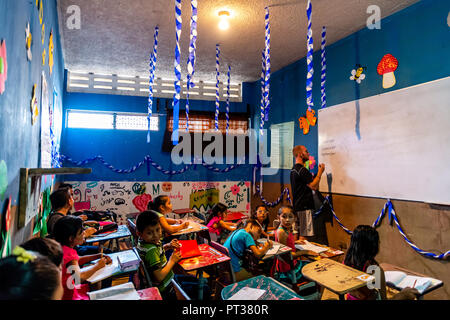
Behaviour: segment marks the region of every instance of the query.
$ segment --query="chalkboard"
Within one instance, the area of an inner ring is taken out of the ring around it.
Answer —
[[[320,184],[320,191],[363,196],[418,201],[450,205],[450,77],[442,79],[350,102],[319,110],[318,115],[319,147],[319,162],[323,162],[326,168]]]

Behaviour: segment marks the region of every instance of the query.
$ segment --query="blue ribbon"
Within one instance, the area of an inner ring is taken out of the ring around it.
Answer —
[[[321,63],[322,67],[321,72],[321,108],[326,108],[326,95],[325,91],[326,79],[326,59],[325,55],[326,35],[326,28],[327,27],[323,26],[322,31],[321,52]]]
[[[227,79],[227,88],[226,107],[226,133],[228,136],[229,128],[229,124],[230,120],[229,116],[230,106],[230,77],[231,67],[229,64],[228,68]]]
[[[308,109],[310,111],[313,107],[313,98],[312,94],[313,82],[313,76],[314,72],[313,65],[313,48],[312,25],[311,19],[312,11],[312,7],[311,2],[312,1],[308,0],[307,5],[307,18],[308,22],[307,29],[307,68],[306,91],[306,97]]]
[[[173,132],[172,139],[173,145],[177,145],[179,140],[179,135],[178,131],[179,127],[179,109],[181,89],[181,78],[180,55],[180,39],[182,26],[181,7],[181,0],[175,0],[175,8],[176,36],[175,57],[174,68],[176,81],[175,79],[174,86],[175,90],[173,102]]]
[[[196,52],[197,30],[197,0],[191,0],[192,15],[191,18],[190,42],[189,49],[189,55],[187,63],[188,72],[187,79],[187,92],[186,111],[185,109],[186,115],[186,131],[189,132],[189,114],[190,104],[189,100],[190,98],[189,94],[190,88],[196,87],[193,81],[193,77],[195,72]]]
[[[219,109],[220,105],[219,98],[219,79],[220,73],[219,69],[220,65],[219,61],[220,51],[220,47],[218,43],[216,46],[216,99],[215,106],[216,104],[215,115],[215,131],[219,131]]]
[[[153,49],[152,53],[150,57],[150,64],[149,62],[150,70],[149,87],[148,110],[148,114],[147,119],[148,123],[147,142],[148,143],[150,143],[150,128],[152,112],[153,98],[153,86],[155,75],[157,57],[158,35],[159,27],[157,26],[155,27],[154,38],[154,42]]]

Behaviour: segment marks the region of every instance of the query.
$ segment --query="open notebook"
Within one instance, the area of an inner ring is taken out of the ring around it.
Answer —
[[[244,287],[241,289],[228,299],[226,300],[258,300],[266,291],[266,290],[247,287]]]
[[[325,252],[329,249],[323,247],[317,246],[313,244],[306,240],[305,239],[303,244],[295,244],[296,249],[301,250],[307,250],[312,251],[319,254],[320,253]]]
[[[133,283],[130,282],[119,285],[92,292],[88,292],[90,300],[140,300],[140,296],[135,289]]]
[[[421,295],[428,287],[439,285],[442,281],[435,279],[431,278],[408,275],[406,273],[399,271],[385,271],[385,275],[386,283],[389,283],[400,289],[408,287],[417,289]]]

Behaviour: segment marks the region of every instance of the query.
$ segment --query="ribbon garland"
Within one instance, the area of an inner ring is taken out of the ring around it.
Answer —
[[[147,142],[148,143],[150,143],[150,128],[152,112],[153,98],[153,86],[155,75],[157,56],[158,36],[159,28],[157,25],[155,28],[154,37],[154,41],[153,50],[150,57],[150,64],[149,62],[150,70],[149,86],[148,109],[148,114],[147,119],[148,123]]]
[[[288,188],[284,188],[281,194],[278,198],[278,199],[272,202],[268,202],[263,196],[260,190],[260,188],[255,182],[256,192],[259,196],[260,197],[262,202],[269,207],[274,207],[278,205],[282,200],[284,195],[286,194],[286,198],[288,202],[292,205],[292,201],[290,195],[289,189]]]
[[[197,0],[191,0],[191,4],[192,12],[190,28],[191,28],[190,33],[189,58],[188,56],[187,67],[188,71],[187,80],[187,93],[186,110],[185,108],[186,116],[186,132],[190,131],[189,130],[189,97],[190,99],[189,92],[190,88],[194,88],[196,86],[192,80],[195,72],[196,52],[197,30]]]
[[[218,43],[216,46],[216,99],[215,103],[216,107],[215,112],[215,131],[219,131],[219,109],[220,105],[219,100],[219,88],[220,64],[219,60],[220,54],[220,46]]]
[[[226,133],[228,136],[229,130],[229,124],[230,120],[229,116],[230,102],[230,91],[231,71],[231,67],[229,64],[228,68],[227,77],[227,90],[226,95],[227,93],[226,102]]]
[[[260,135],[263,135],[263,130],[265,119],[265,101],[264,97],[265,89],[265,80],[266,66],[266,62],[264,50],[262,52],[262,63],[261,82],[261,98],[260,105],[261,109],[260,120]]]
[[[269,91],[270,93],[270,74],[271,70],[270,51],[270,28],[269,9],[267,6],[265,9],[265,49],[264,53],[265,63],[264,89],[264,119],[267,123],[269,114],[270,106]]]
[[[326,95],[325,91],[326,77],[326,59],[325,55],[326,35],[326,28],[327,27],[323,26],[322,31],[321,52],[321,67],[322,65],[321,74],[321,108],[326,108]]]
[[[180,55],[180,40],[182,24],[181,9],[181,0],[175,0],[175,9],[176,31],[176,35],[175,58],[174,64],[175,78],[174,85],[175,91],[173,101],[173,130],[172,139],[173,145],[178,145],[179,135],[178,131],[179,127],[179,110],[181,87],[181,78]]]
[[[313,98],[312,96],[313,78],[314,71],[313,66],[313,45],[312,28],[312,24],[311,17],[312,9],[311,0],[308,0],[307,5],[307,11],[306,9],[308,23],[307,28],[307,68],[306,91],[306,100],[309,112],[313,107]]]

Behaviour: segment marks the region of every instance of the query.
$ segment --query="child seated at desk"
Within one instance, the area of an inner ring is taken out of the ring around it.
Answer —
[[[232,267],[235,274],[236,281],[244,280],[254,276],[251,272],[242,267],[243,263],[244,255],[246,249],[250,249],[253,254],[258,258],[262,258],[272,246],[272,241],[268,240],[262,245],[260,244],[257,245],[255,241],[260,238],[262,229],[261,225],[255,219],[249,219],[246,223],[245,228],[234,231],[227,239],[224,245],[228,250],[230,255]]]
[[[355,269],[365,272],[370,265],[375,265],[379,267],[380,283],[380,290],[372,289],[365,287],[353,291],[347,294],[347,300],[364,300],[387,299],[386,294],[386,284],[384,270],[379,265],[375,258],[379,251],[379,235],[375,228],[367,225],[359,225],[354,230],[351,237],[351,241],[343,263]],[[392,300],[413,300],[419,293],[417,289],[409,288],[407,287],[393,297]]]
[[[318,254],[314,252],[306,250],[296,250],[293,232],[293,226],[295,219],[294,211],[293,207],[289,205],[281,206],[278,212],[278,217],[280,224],[278,228],[275,232],[275,241],[285,245],[291,248],[291,252],[295,270],[294,270],[297,281],[302,277],[301,269],[310,261],[300,260],[299,258],[306,255],[313,256],[317,256]],[[276,258],[276,278],[282,281],[287,279],[290,283],[294,283],[292,277],[291,266],[287,263]]]
[[[0,259],[0,300],[61,300],[63,293],[63,289],[61,283],[61,270],[49,258],[36,252],[26,250],[21,247],[17,246],[10,256]]]
[[[81,218],[70,216],[64,216],[55,223],[54,230],[54,239],[61,244],[63,252],[62,281],[64,291],[63,300],[90,300],[87,294],[88,288],[88,284],[80,284],[90,277],[97,271],[106,265],[112,263],[111,258],[107,256],[103,256],[103,253],[79,257],[74,247],[84,242],[83,222]],[[96,259],[99,259],[93,267],[83,271],[80,270],[80,266]],[[71,284],[67,284],[70,277]]]
[[[147,208],[149,210],[153,210],[158,214],[159,218],[160,224],[164,232],[168,235],[170,235],[186,228],[190,225],[188,221],[182,222],[184,221],[180,219],[176,219],[166,218],[165,214],[172,212],[172,204],[170,198],[166,195],[160,195],[153,200],[148,203]],[[180,224],[176,226],[173,224]]]
[[[236,229],[236,223],[224,222],[224,218],[228,209],[226,205],[222,203],[217,203],[212,207],[210,215],[207,222],[207,226],[210,233],[217,235],[219,241],[224,235],[223,231],[226,230],[231,232]]]
[[[27,241],[21,245],[22,248],[28,251],[36,252],[48,258],[60,269],[63,259],[63,253],[61,245],[56,241],[52,239],[48,238],[44,238],[36,237],[38,238],[33,238]]]
[[[252,212],[251,218],[252,218],[258,221],[261,225],[263,229],[262,230],[262,236],[266,238],[270,237],[270,236],[267,232],[270,220],[269,217],[269,210],[267,206],[265,205],[258,205],[253,213]]]
[[[176,295],[175,290],[172,284],[172,280],[174,277],[187,294],[192,297],[197,293],[197,289],[193,286],[187,287],[183,284],[188,282],[192,284],[198,282],[195,277],[187,275],[175,275],[172,270],[181,258],[181,254],[179,250],[180,245],[177,239],[173,239],[170,243],[163,245],[161,240],[162,236],[161,220],[157,212],[153,211],[144,211],[137,216],[136,224],[137,234],[139,238],[137,249],[146,269],[149,273],[153,285],[157,285],[163,300],[176,300]],[[169,259],[166,258],[165,251],[170,249],[174,249]]]

